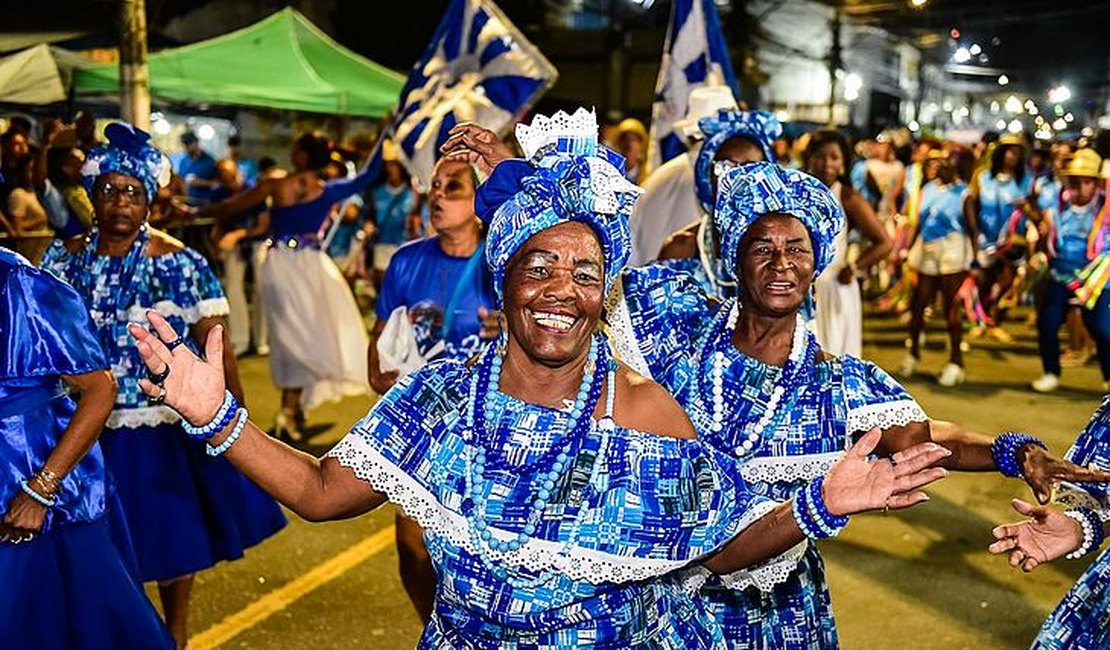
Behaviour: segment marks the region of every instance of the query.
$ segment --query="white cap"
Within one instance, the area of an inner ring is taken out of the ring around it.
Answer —
[[[724,85],[704,86],[695,89],[689,93],[685,118],[674,123],[674,131],[685,138],[689,138],[701,135],[698,122],[701,118],[714,116],[721,110],[738,110],[738,105],[729,87]]]

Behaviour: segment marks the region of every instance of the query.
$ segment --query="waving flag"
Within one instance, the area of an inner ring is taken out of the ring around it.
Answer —
[[[446,140],[449,129],[459,122],[473,121],[502,135],[554,84],[558,73],[551,64],[516,28],[493,3],[486,0],[453,0],[423,56],[415,65],[402,91],[393,127],[393,137],[400,146],[402,160],[423,188],[429,185],[439,146]]]
[[[729,85],[734,95],[739,96],[739,87],[732,68],[727,47],[713,0],[675,0],[665,41],[660,71],[657,80],[652,115],[649,159],[651,170],[686,150],[684,142],[674,131],[673,124],[685,117],[688,94],[694,89],[702,86]]]

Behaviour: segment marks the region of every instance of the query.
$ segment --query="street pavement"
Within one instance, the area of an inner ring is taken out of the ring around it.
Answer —
[[[1024,575],[985,551],[993,525],[1018,518],[1008,505],[1012,497],[1030,498],[1022,483],[992,474],[953,475],[928,491],[932,501],[905,512],[858,516],[838,539],[822,544],[844,649],[1025,649],[1048,613],[1090,560],[1057,563]],[[261,650],[314,648],[345,649],[412,648],[421,630],[397,577],[397,557],[392,540],[393,510],[388,507],[355,520],[318,524],[304,523],[291,514],[288,527],[235,562],[222,564],[199,575],[193,597],[190,650],[246,648]],[[1034,394],[1026,385],[1040,374],[1034,333],[1020,310],[1009,329],[1017,336],[1013,345],[974,341],[967,357],[968,382],[954,390],[938,387],[936,377],[947,360],[940,321],[932,320],[919,373],[904,383],[933,418],[949,420],[991,435],[1007,430],[1030,431],[1046,439],[1054,451],[1063,454],[1101,399],[1099,372],[1094,364],[1065,371],[1061,390],[1051,395]],[[303,449],[322,454],[370,407],[371,399],[349,399],[309,414],[310,437]],[[896,317],[868,316],[863,355],[893,372],[904,355],[905,328]],[[267,424],[278,404],[278,394],[271,384],[265,358],[249,357],[239,360],[250,407],[258,423]]]

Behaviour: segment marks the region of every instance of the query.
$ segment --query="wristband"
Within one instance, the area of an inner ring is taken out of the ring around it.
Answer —
[[[1017,456],[1021,447],[1027,444],[1032,444],[1048,451],[1048,446],[1041,440],[1028,434],[1016,432],[1006,432],[995,438],[991,445],[991,452],[996,468],[1005,476],[1012,478],[1023,478],[1021,466]]]
[[[210,438],[227,427],[235,416],[239,407],[237,400],[229,391],[225,390],[225,398],[213,420],[202,426],[197,427],[182,418],[182,425],[185,431],[189,436],[206,440]]]
[[[31,488],[27,480],[25,479],[20,481],[21,490],[34,500],[45,507],[49,508],[54,506],[58,502],[55,496],[47,497],[40,494]]]
[[[1104,532],[1101,519],[1096,512],[1088,508],[1077,508],[1065,511],[1065,515],[1078,522],[1082,528],[1083,538],[1080,546],[1064,557],[1072,560],[1077,559],[1099,548],[1104,540]]]
[[[246,409],[239,407],[235,414],[238,418],[234,427],[228,437],[219,445],[215,447],[208,445],[206,447],[206,452],[208,456],[213,457],[219,456],[227,451],[238,439],[249,418],[249,414]]]

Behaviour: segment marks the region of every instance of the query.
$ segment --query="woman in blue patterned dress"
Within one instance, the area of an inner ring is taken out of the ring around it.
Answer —
[[[1110,531],[1110,490],[1105,483],[1070,483],[1062,485],[1056,500],[1069,508],[1064,512],[1014,499],[1014,510],[1029,518],[1022,522],[996,527],[993,532],[997,540],[989,549],[994,554],[1008,554],[1010,565],[1029,573],[1040,565],[1060,558],[1079,559],[1097,551]],[[1110,647],[1110,548],[1101,554],[1082,575],[1044,623],[1031,647],[1037,650],[1102,650]],[[1067,454],[1067,458],[1078,465],[1092,466],[1110,471],[1110,397],[1108,395]]]
[[[0,577],[0,647],[10,650],[49,648],[61,650],[170,649],[174,644],[131,572],[133,562],[111,541],[108,518],[119,514],[96,439],[111,410],[116,386],[83,304],[72,289],[49,274],[35,268],[17,254],[0,247],[0,473]],[[62,387],[68,385],[80,393],[75,404]]]
[[[211,331],[225,336],[224,320],[229,307],[216,277],[200,255],[169,236],[147,226],[149,200],[168,176],[164,155],[148,143],[150,135],[125,123],[114,123],[104,130],[109,143],[90,151],[82,172],[95,209],[95,227],[85,240],[55,241],[43,259],[43,267],[71,283],[86,305],[120,388],[101,440],[105,461],[118,489],[129,535],[138,559],[140,575],[143,581],[157,581],[169,629],[181,648],[187,639],[188,602],[195,572],[234,558],[283,527],[285,519],[277,505],[224,460],[206,460],[203,445],[181,437],[179,416],[140,391],[138,383],[146,371],[126,332],[129,323],[146,323],[145,310],[156,307],[180,330],[189,334],[180,342],[194,349]],[[243,395],[230,345],[223,361],[230,390]]]
[[[874,434],[791,504],[751,498],[730,462],[699,443],[684,413],[664,391],[613,360],[596,329],[605,295],[629,255],[628,215],[639,190],[624,179],[620,159],[597,144],[596,117],[584,111],[518,126],[518,137],[529,159],[502,162],[478,194],[478,214],[489,221],[486,257],[509,329],[470,365],[452,359],[433,362],[400,380],[326,457],[317,460],[263,434],[223,388],[218,336],[209,337],[207,363],[182,348],[171,351],[161,342],[177,336],[166,322],[151,311],[157,337],[139,327],[130,328],[148,368],[166,378],[163,387],[144,380],[146,393],[162,395],[191,424],[189,431],[208,440],[212,454],[223,454],[266,490],[308,520],[356,516],[391,500],[422,525],[438,576],[435,608],[420,648],[720,648],[720,632],[688,592],[679,569],[699,564],[718,574],[749,566],[754,576],[783,570],[772,558],[802,541],[801,527],[830,533],[847,522],[840,515],[883,506],[906,507],[925,498],[916,488],[941,476],[940,469],[925,469],[945,452],[928,444],[906,451],[895,463],[865,459]]]

